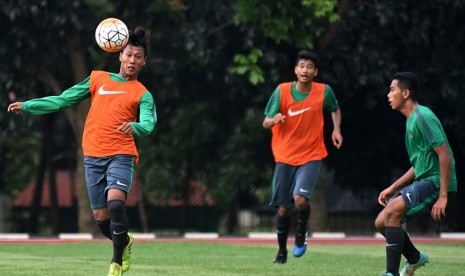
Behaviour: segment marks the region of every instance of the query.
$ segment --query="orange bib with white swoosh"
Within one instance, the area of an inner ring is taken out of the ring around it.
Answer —
[[[312,82],[312,88],[308,96],[302,101],[294,101],[291,91],[292,82],[279,84],[280,98],[280,113],[286,116],[284,123],[272,126],[272,149],[275,161],[297,166],[304,164],[310,161],[321,160],[327,156],[323,133],[324,120],[323,115],[323,107],[325,84],[321,83]]]
[[[138,155],[133,136],[124,133],[117,128],[124,122],[133,122],[137,120],[138,116],[140,99],[147,90],[140,82],[136,80],[119,82],[112,79],[109,72],[99,71],[92,71],[90,79],[91,106],[86,121],[84,130],[82,143],[84,155],[94,157],[101,157],[122,154],[134,155],[137,163]]]

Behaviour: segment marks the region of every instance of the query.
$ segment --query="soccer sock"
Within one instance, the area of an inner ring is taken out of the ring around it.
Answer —
[[[276,215],[276,222],[277,234],[279,250],[282,251],[287,251],[287,242],[290,224],[290,216],[284,216],[286,217],[280,216],[280,214]]]
[[[398,275],[401,258],[401,255],[404,242],[404,233],[402,227],[385,227],[386,247],[386,268],[387,272],[393,273],[394,275]]]
[[[128,228],[128,219],[126,214],[125,205],[123,201],[117,200],[108,201],[108,208],[111,216],[111,220],[110,227],[113,244],[113,255],[112,262],[115,262],[121,265],[122,263],[122,257],[124,249],[128,242],[128,234],[127,236]]]
[[[307,207],[303,210],[297,212],[297,227],[296,229],[298,233],[305,233],[307,230],[308,226],[308,222],[310,215],[311,210],[310,208],[310,204],[307,204]]]
[[[404,236],[404,241],[403,246],[402,253],[406,258],[409,264],[413,264],[417,263],[420,257],[420,253],[413,244],[408,234],[405,230],[403,230]]]
[[[95,221],[97,225],[100,229],[102,234],[106,237],[111,240],[112,238],[111,232],[110,229],[110,220],[103,221],[95,220]]]

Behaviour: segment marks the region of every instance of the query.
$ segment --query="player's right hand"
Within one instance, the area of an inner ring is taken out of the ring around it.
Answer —
[[[391,192],[389,188],[388,188],[384,190],[379,194],[378,201],[378,203],[383,206],[386,206],[391,196]]]
[[[284,123],[286,116],[280,113],[276,114],[273,118],[273,124],[277,125],[276,124]]]
[[[7,111],[10,112],[11,112],[15,114],[21,114],[22,112],[22,102],[15,102],[11,104],[8,107]]]

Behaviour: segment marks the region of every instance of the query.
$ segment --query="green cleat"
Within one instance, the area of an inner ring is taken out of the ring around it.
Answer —
[[[122,266],[117,263],[113,262],[112,262],[110,266],[110,268],[107,276],[122,276]]]
[[[410,276],[414,275],[415,270],[422,266],[424,266],[429,262],[429,258],[427,254],[423,252],[420,252],[420,257],[417,263],[413,264],[409,264],[407,261],[400,273],[400,276]]]
[[[131,259],[131,253],[132,255],[131,249],[134,242],[134,238],[133,236],[129,231],[128,234],[128,239],[129,239],[128,243],[124,249],[122,259],[122,270],[123,272],[127,272],[130,268],[132,260]]]

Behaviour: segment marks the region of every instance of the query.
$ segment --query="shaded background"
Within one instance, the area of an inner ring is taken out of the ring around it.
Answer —
[[[118,55],[103,52],[94,41],[94,31],[100,21],[108,17],[118,17],[131,28],[141,25],[153,31],[147,65],[139,77],[155,98],[159,119],[154,135],[137,140],[141,160],[136,169],[136,180],[128,203],[131,227],[137,231],[177,234],[189,231],[216,231],[227,234],[241,234],[251,231],[272,231],[274,210],[267,207],[274,164],[270,148],[270,132],[262,129],[263,111],[271,93],[280,82],[293,80],[296,53],[302,49],[311,49],[320,55],[321,65],[317,81],[326,82],[334,89],[342,110],[344,146],[338,151],[328,145],[329,156],[325,161],[314,198],[311,228],[315,231],[341,231],[351,234],[374,233],[373,221],[380,208],[377,203],[378,193],[407,170],[409,165],[404,143],[405,117],[389,108],[387,96],[390,75],[398,71],[414,71],[422,80],[421,104],[431,107],[442,122],[455,155],[459,186],[458,201],[450,202],[447,220],[438,225],[430,221],[412,222],[410,231],[421,234],[436,234],[442,231],[465,231],[464,211],[463,168],[465,154],[464,93],[465,4],[460,0],[424,1],[291,0],[287,1],[236,0],[200,1],[165,0],[149,1],[59,1],[5,0],[0,7],[0,33],[3,41],[0,45],[0,108],[0,232],[25,232],[42,235],[64,232],[95,232],[83,179],[81,140],[82,130],[89,103],[84,102],[72,109],[41,117],[25,116],[15,117],[6,113],[6,107],[13,101],[60,94],[63,90],[86,78],[92,69],[119,71]],[[325,130],[327,139],[332,129],[328,119]]]

